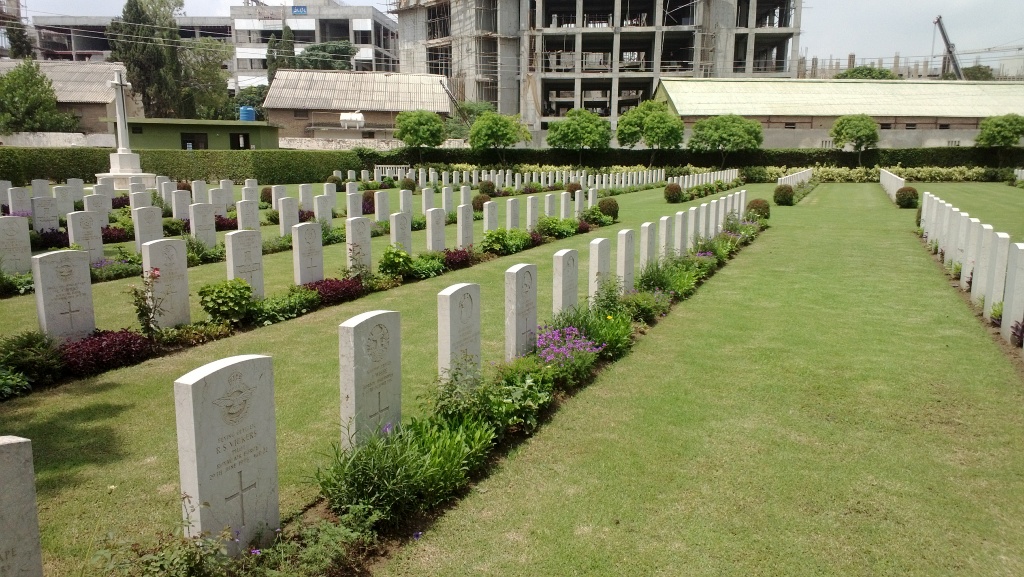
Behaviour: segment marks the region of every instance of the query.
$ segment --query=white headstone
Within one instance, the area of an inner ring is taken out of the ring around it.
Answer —
[[[112,210],[112,198],[105,194],[91,194],[83,197],[83,203],[85,211],[99,213],[104,227],[109,221],[109,215]]]
[[[686,224],[686,232],[684,235],[685,245],[680,253],[685,255],[687,251],[694,247],[694,242],[695,238],[698,234],[698,216],[699,212],[696,207],[692,207],[687,211]]]
[[[12,187],[8,189],[7,201],[11,216],[30,216],[32,212],[32,197],[29,189],[18,187]]]
[[[209,248],[215,247],[217,243],[217,235],[215,225],[215,209],[213,204],[191,204],[188,209],[189,219],[190,233],[192,237],[205,246]]]
[[[625,229],[618,232],[618,243],[616,255],[616,269],[622,293],[626,293],[632,291],[634,287],[634,254],[635,236],[633,230]]]
[[[132,217],[134,229],[135,243],[136,252],[140,252],[143,243],[163,238],[163,233],[162,210],[158,207],[144,207],[132,210]]]
[[[411,224],[410,213],[404,212],[392,213],[390,216],[390,240],[391,244],[410,254],[412,253],[411,238]]]
[[[19,216],[0,216],[0,270],[7,274],[24,273],[31,271],[31,247],[27,217]]]
[[[1006,342],[1010,343],[1013,325],[1018,322],[1024,323],[1024,243],[1010,243],[1008,252],[1000,333]]]
[[[985,319],[990,319],[993,305],[997,302],[1003,302],[1010,238],[1008,234],[1000,232],[995,234],[991,244],[990,263],[988,274],[985,305],[983,315]]]
[[[556,315],[575,306],[578,302],[578,252],[573,249],[562,249],[553,254],[553,291],[552,306],[553,314]]]
[[[258,189],[259,187],[257,179],[245,179],[243,184],[245,188]]]
[[[641,225],[640,232],[640,265],[641,269],[649,264],[658,260],[656,245],[656,223],[646,222]]]
[[[299,223],[298,206],[297,199],[289,197],[278,198],[279,222],[279,232],[280,236],[286,236],[292,233],[292,227]]]
[[[31,181],[32,197],[52,197],[49,180],[41,179],[33,179]]]
[[[241,193],[242,191],[242,200],[249,200],[258,202],[260,199],[260,193],[258,188],[254,187],[243,187]]]
[[[69,213],[74,211],[74,201],[72,192],[70,188],[65,186],[55,186],[53,189],[53,195],[57,202],[58,212],[59,216],[65,216]]]
[[[995,236],[994,230],[992,226],[987,224],[982,224],[981,239],[979,247],[978,258],[972,273],[971,296],[972,302],[976,303],[987,295],[988,280],[991,263],[991,251]]]
[[[143,271],[152,271],[159,268],[159,274],[153,284],[154,299],[161,304],[162,312],[157,318],[157,327],[166,328],[190,323],[190,312],[186,244],[184,240],[176,239],[163,239],[143,243],[142,248]]]
[[[59,228],[58,208],[56,199],[49,197],[34,197],[31,199],[32,207],[32,226],[33,230],[40,232],[53,229],[54,230]]]
[[[537,196],[530,196],[526,198],[526,230],[533,233],[537,228],[539,217],[539,200]]]
[[[203,180],[195,180],[191,182],[192,190],[193,203],[209,203],[210,201],[208,184]],[[276,209],[276,206],[272,207]]]
[[[426,210],[426,251],[443,251],[445,247],[445,219],[446,215],[444,210],[439,208],[434,208]]]
[[[962,264],[959,288],[964,291],[969,290],[969,285],[966,281],[971,278],[978,255],[978,252],[980,247],[982,226],[980,220],[976,218],[971,218],[968,223],[967,232],[965,253],[964,260]]]
[[[659,219],[658,228],[658,257],[663,258],[674,256],[673,231],[673,217],[669,216],[664,216]]]
[[[497,205],[495,201],[488,201],[483,204],[483,229],[484,233],[498,228],[497,217]]]
[[[347,448],[361,443],[377,431],[388,429],[401,423],[401,337],[400,314],[394,311],[378,311],[364,313],[351,318],[339,325],[339,349],[341,404],[342,446]]]
[[[279,203],[281,199],[287,197],[287,187],[282,185],[273,185],[271,191],[271,208],[275,210],[280,210]]]
[[[399,208],[400,212],[406,213],[412,215],[412,191],[407,189],[401,189],[399,195],[400,193],[400,206]]]
[[[97,213],[78,211],[67,214],[69,242],[77,245],[90,254],[90,262],[94,263],[103,260],[103,241],[101,233],[101,216]],[[102,218],[103,223],[107,221]]]
[[[317,223],[303,223],[292,226],[293,262],[293,277],[295,285],[300,285],[324,279],[324,268],[321,226]]]
[[[248,200],[236,201],[236,211],[237,225],[239,230],[253,230],[258,231],[261,225],[260,221],[258,201]]]
[[[152,194],[146,190],[142,192],[133,192],[129,194],[129,205],[132,210],[139,208],[149,207],[152,206]]]
[[[32,256],[32,271],[35,288],[35,298],[38,318],[41,331],[58,340],[77,340],[88,336],[96,329],[92,297],[89,256],[86,251],[61,250]]]
[[[472,200],[473,196],[471,186],[462,186],[460,190],[461,194],[461,200],[458,204],[472,204]]]
[[[588,280],[588,295],[592,303],[602,283],[610,279],[610,241],[605,238],[599,238],[591,241],[589,246],[590,250]]]
[[[432,188],[423,188],[421,192],[422,196],[421,200],[422,208],[422,213],[426,216],[427,211],[434,208],[434,192]]]
[[[686,253],[686,241],[688,234],[688,216],[686,211],[677,211],[674,216],[673,235],[673,239],[672,243],[674,252],[681,255]]]
[[[189,215],[188,208],[191,203],[191,193],[186,190],[175,190],[171,192],[172,199],[171,197],[172,216],[173,218],[182,220],[190,218]]]
[[[227,280],[238,278],[244,279],[252,287],[254,297],[260,298],[264,297],[264,287],[262,261],[262,240],[259,231],[253,230],[241,230],[226,233],[225,239],[227,270]]]
[[[506,270],[505,275],[505,360],[510,360],[532,352],[536,346],[537,314],[537,266],[532,264],[518,264]]]
[[[0,436],[0,487],[4,487],[0,494],[0,577],[43,577],[43,569],[36,497],[36,485],[31,444],[29,439],[13,436]]]
[[[215,215],[223,217],[227,215],[227,208],[229,204],[234,202],[234,196],[230,189],[218,188],[209,191],[210,200],[209,204],[213,205]]]
[[[195,369],[175,381],[174,390],[181,492],[191,497],[183,506],[186,536],[196,537],[204,533],[215,534],[226,529],[236,536],[226,543],[229,555],[241,554],[254,539],[265,545],[273,542],[280,524],[277,463],[273,365],[271,357],[259,355],[242,355],[222,359]]]
[[[390,214],[390,207],[389,192],[386,190],[379,190],[374,193],[375,222],[387,222]]]
[[[313,189],[312,184],[299,184],[299,204],[301,210],[313,210],[314,206],[313,201]]]
[[[312,205],[314,214],[314,218],[318,221],[326,221],[331,222],[333,219],[332,203],[330,197],[326,195],[319,195],[314,197]]]
[[[449,376],[455,371],[465,374],[478,374],[481,368],[481,327],[480,304],[480,284],[460,283],[449,287],[438,293],[438,374],[444,376]]]
[[[353,218],[362,216],[362,193],[358,192],[348,192],[346,195],[346,212],[347,218]]]
[[[369,270],[371,266],[371,235],[372,225],[369,218],[364,217],[346,218],[346,267],[351,268],[361,268]]]
[[[562,192],[560,196],[561,203],[560,204],[560,208],[559,217],[563,219],[573,217],[572,208],[572,200],[570,192]]]
[[[451,187],[445,186],[442,188],[441,201],[442,199],[442,204],[441,208],[448,214],[454,211],[454,204],[453,191]]]
[[[550,193],[544,195],[544,215],[550,217],[558,215],[555,208],[555,195]]]
[[[458,206],[457,211],[457,242],[456,247],[460,249],[465,249],[469,247],[473,244],[473,215],[472,206],[468,204],[463,204]]]

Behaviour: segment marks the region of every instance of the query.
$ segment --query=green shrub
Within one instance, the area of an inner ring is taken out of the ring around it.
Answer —
[[[403,178],[398,181],[398,188],[403,190],[417,191],[417,185],[416,181],[410,178]]]
[[[156,334],[156,339],[159,344],[166,347],[187,347],[196,346],[230,336],[234,330],[230,323],[198,322],[177,327],[160,329]]]
[[[514,254],[522,251],[532,246],[532,241],[529,232],[519,229],[510,229],[500,228],[489,231],[485,233],[484,238],[480,244],[480,250],[502,256]]]
[[[269,205],[272,204],[273,197],[272,190],[272,186],[265,186],[261,188],[260,198],[260,202],[265,203]]]
[[[410,276],[417,279],[421,280],[438,276],[444,273],[446,269],[444,258],[444,253],[438,252],[419,253],[412,261],[411,265]]]
[[[671,204],[683,202],[683,192],[680,186],[676,183],[670,183],[665,187],[664,196],[667,202]]]
[[[266,224],[273,225],[278,225],[280,222],[280,214],[278,210],[274,209],[270,209],[264,213],[264,217]]]
[[[187,262],[189,267],[224,261],[226,257],[226,249],[224,243],[219,243],[213,247],[209,247],[196,238],[190,235],[186,235],[184,239],[186,243],[186,250]]]
[[[895,202],[899,208],[916,208],[918,204],[918,191],[913,187],[905,186],[897,190],[895,194]]]
[[[541,235],[558,239],[567,238],[573,236],[577,233],[578,225],[578,221],[573,218],[562,219],[554,216],[543,216],[538,219],[537,230]]]
[[[618,219],[619,210],[619,206],[616,200],[610,197],[608,198],[602,198],[598,203],[599,210],[604,214],[612,218],[613,221]]]
[[[484,203],[491,201],[491,197],[485,194],[478,194],[473,197],[471,201],[474,212],[479,212],[483,211],[483,207]]]
[[[767,200],[757,198],[759,199],[753,199],[749,201],[746,207],[746,212],[755,214],[757,218],[766,219],[770,219],[770,206]]]
[[[787,184],[777,185],[774,191],[773,200],[777,206],[793,206],[794,202],[794,192],[793,187]]]
[[[390,245],[385,248],[378,264],[378,270],[380,274],[392,277],[405,277],[411,274],[413,267],[413,259],[408,253],[394,245]]]
[[[198,293],[203,310],[209,315],[214,323],[230,323],[236,325],[241,324],[250,318],[256,307],[253,298],[252,288],[244,279],[233,279],[203,286],[199,289]]]
[[[621,306],[634,322],[641,322],[652,326],[659,317],[663,316],[669,312],[672,298],[669,292],[657,290],[653,292],[639,291],[631,291],[621,296]]]
[[[479,195],[485,195],[489,197],[495,197],[495,185],[493,181],[487,180],[481,180],[479,183]]]
[[[0,339],[0,366],[6,367],[11,371],[23,375],[30,385],[38,387],[51,385],[58,380],[64,367],[64,363],[57,342],[52,338],[39,331],[28,331]]]
[[[580,217],[581,220],[595,226],[608,226],[614,223],[613,218],[603,213],[599,207],[595,206],[584,210]]]
[[[537,428],[540,412],[552,402],[552,380],[547,376],[547,371],[536,362],[536,357],[530,356],[500,364],[496,371],[499,375],[489,379],[482,379],[479,374],[458,373],[447,375],[439,380],[430,400],[437,417],[449,422],[460,422],[467,419],[485,422],[494,430],[498,438],[517,433],[531,434]]]
[[[325,183],[332,183],[336,185],[337,185],[343,182],[342,178],[332,173],[331,175],[326,178]]]
[[[583,189],[582,188],[581,184],[577,182],[571,182],[564,187],[565,191],[573,194],[573,198],[575,198],[575,193]]]
[[[22,374],[0,364],[0,401],[29,393],[31,389],[31,385],[26,377]]]
[[[254,309],[251,315],[257,325],[268,325],[298,317],[313,311],[320,305],[320,297],[318,292],[305,286],[298,286],[292,285],[286,294],[269,297],[255,303]]]
[[[171,218],[163,218],[163,233],[164,237],[172,237],[184,235],[186,232],[186,224],[184,220]]]
[[[262,254],[266,255],[292,250],[292,240],[291,235],[286,235],[282,237],[274,236],[262,242]]]
[[[560,313],[553,318],[550,326],[557,328],[576,327],[589,339],[600,345],[606,345],[599,355],[601,359],[614,360],[626,354],[632,346],[633,342],[632,320],[625,314],[608,315],[584,306],[576,306]]]

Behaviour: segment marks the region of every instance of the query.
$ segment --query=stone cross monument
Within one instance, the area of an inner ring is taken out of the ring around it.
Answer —
[[[129,141],[124,90],[132,86],[124,81],[120,70],[114,70],[114,80],[107,83],[114,89],[115,95],[116,128],[118,151],[110,154],[111,169],[109,173],[97,174],[97,178],[108,177],[114,178],[114,187],[118,190],[128,190],[130,177],[141,177],[147,188],[156,188],[155,174],[142,172],[139,155],[131,152]]]

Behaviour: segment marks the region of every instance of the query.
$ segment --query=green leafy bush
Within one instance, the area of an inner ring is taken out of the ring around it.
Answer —
[[[667,202],[671,204],[679,203],[683,201],[683,192],[679,184],[673,182],[666,185],[664,192],[664,196]]]
[[[624,310],[634,322],[640,322],[653,326],[659,317],[663,316],[669,312],[672,300],[671,293],[655,289],[653,292],[641,291],[630,291],[621,296],[621,305]]]
[[[485,194],[478,194],[473,197],[471,202],[474,212],[478,212],[483,211],[483,207],[484,203],[491,201],[491,197]]]
[[[552,402],[552,383],[547,370],[538,363],[536,356],[527,356],[499,365],[496,377],[483,380],[479,374],[453,373],[439,380],[430,400],[433,407],[434,415],[443,420],[457,423],[468,419],[485,422],[494,430],[498,438],[517,433],[531,434],[537,428],[540,412]]]
[[[164,237],[172,237],[184,235],[186,232],[186,224],[184,220],[171,218],[163,218],[163,233]]]
[[[292,285],[286,294],[268,297],[255,303],[253,312],[251,314],[255,323],[264,326],[295,318],[313,311],[320,305],[321,300],[318,292],[305,286],[296,286]]]
[[[273,225],[278,225],[280,221],[280,214],[278,210],[274,209],[269,209],[264,214],[264,219],[266,224]]]
[[[263,240],[262,245],[262,254],[266,255],[292,250],[292,240],[291,235],[286,235],[281,237],[274,236],[269,239]]]
[[[479,195],[485,195],[491,197],[495,197],[495,185],[493,181],[487,180],[481,180],[479,183]]]
[[[500,228],[486,232],[483,240],[480,244],[480,248],[483,252],[487,252],[502,256],[514,254],[522,251],[532,246],[531,238],[529,233],[520,229],[511,229]]]
[[[770,206],[767,200],[763,199],[751,199],[746,206],[746,212],[755,214],[757,218],[768,219],[770,218]]]
[[[397,184],[399,189],[404,190],[417,191],[417,185],[416,181],[410,178],[401,178]]]
[[[552,321],[550,325],[554,328],[576,327],[588,338],[597,344],[604,346],[599,356],[603,359],[612,360],[618,359],[627,353],[632,346],[633,340],[632,323],[630,317],[624,314],[611,315],[583,306],[577,306],[559,313]]]
[[[158,343],[165,347],[187,347],[196,346],[231,336],[234,330],[231,324],[224,322],[220,323],[212,322],[197,322],[177,327],[160,329],[155,336]]]
[[[580,217],[581,220],[595,226],[608,226],[614,223],[614,219],[611,217],[603,213],[600,208],[595,206],[584,210]]]
[[[895,194],[895,202],[899,208],[916,208],[918,205],[918,192],[915,187],[904,186],[897,190]]]
[[[64,367],[64,362],[59,350],[57,342],[52,338],[39,331],[27,331],[0,339],[0,365],[24,376],[32,386],[49,386],[58,380]]]
[[[22,374],[0,364],[0,401],[29,393],[31,390],[31,385],[26,377]]]
[[[394,277],[405,277],[411,274],[413,267],[413,259],[408,253],[394,245],[389,245],[384,250],[378,264],[378,271],[383,275]]]
[[[558,239],[567,238],[573,236],[577,233],[578,223],[576,219],[572,218],[563,219],[552,216],[543,216],[539,218],[536,230],[542,235]]]
[[[337,185],[343,182],[342,178],[332,173],[332,174],[325,179],[325,183],[332,183],[336,185]]]
[[[612,218],[613,221],[618,219],[619,210],[619,206],[616,200],[612,198],[602,198],[598,203],[599,210],[604,214]]]
[[[234,325],[241,324],[250,318],[256,307],[253,298],[252,288],[244,279],[233,279],[203,286],[199,289],[198,293],[203,310],[209,315],[214,323],[230,323]]]
[[[575,199],[575,194],[583,188],[579,182],[571,182],[564,186],[564,191],[571,193]]]
[[[438,252],[419,253],[412,261],[409,276],[421,280],[438,276],[444,273],[446,269],[444,257],[444,253]]]
[[[200,240],[188,234],[184,239],[186,243],[186,253],[188,266],[193,267],[202,264],[206,264],[224,261],[226,257],[226,247],[222,242],[213,247],[208,247]]]
[[[794,191],[792,186],[787,184],[777,185],[774,191],[773,200],[777,206],[793,206],[794,202]]]
[[[265,204],[271,205],[273,200],[272,187],[270,186],[265,186],[261,188],[260,197],[260,202]]]

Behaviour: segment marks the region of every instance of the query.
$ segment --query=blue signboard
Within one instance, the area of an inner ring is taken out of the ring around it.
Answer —
[[[307,6],[292,6],[292,15],[307,15]]]

